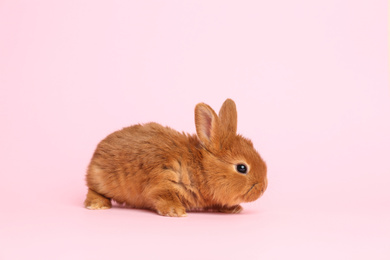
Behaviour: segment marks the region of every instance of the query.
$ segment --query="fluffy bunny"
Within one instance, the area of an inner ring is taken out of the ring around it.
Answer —
[[[111,207],[111,199],[119,203],[124,203],[131,207],[155,210],[159,215],[181,217],[186,215],[186,211],[206,210],[230,213],[239,213],[242,209],[239,203],[254,201],[262,195],[267,187],[266,164],[255,150],[251,141],[237,134],[237,117],[236,106],[233,100],[227,99],[222,106],[218,116],[211,107],[203,103],[197,104],[195,108],[195,121],[197,135],[190,135],[178,132],[168,127],[164,127],[156,123],[150,123],[142,125],[134,125],[112,133],[99,143],[89,165],[86,176],[88,191],[84,206],[89,209],[106,209]]]

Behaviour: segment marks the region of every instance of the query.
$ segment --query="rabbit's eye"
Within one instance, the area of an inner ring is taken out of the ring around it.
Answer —
[[[248,167],[244,164],[238,164],[237,166],[236,164],[236,169],[239,173],[246,174],[248,169],[246,168]]]

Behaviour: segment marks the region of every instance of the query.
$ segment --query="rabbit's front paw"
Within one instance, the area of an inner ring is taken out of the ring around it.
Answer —
[[[184,208],[185,207],[169,207],[167,208],[161,208],[157,209],[157,213],[163,216],[178,217],[183,217],[187,216],[186,212]]]
[[[235,214],[240,213],[243,209],[241,205],[234,205],[236,206],[229,207],[225,207],[217,208],[217,210],[218,212],[227,213]]]
[[[186,212],[185,208],[182,206],[174,205],[170,205],[170,203],[166,203],[165,205],[160,205],[160,206],[156,208],[158,214],[163,215],[161,216],[179,217],[184,217],[187,215]]]

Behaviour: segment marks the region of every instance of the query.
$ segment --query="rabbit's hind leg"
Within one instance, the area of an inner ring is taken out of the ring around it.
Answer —
[[[84,202],[84,206],[88,209],[94,210],[101,209],[107,209],[111,208],[111,199],[107,198],[100,194],[90,189],[88,189],[88,192],[86,198]]]

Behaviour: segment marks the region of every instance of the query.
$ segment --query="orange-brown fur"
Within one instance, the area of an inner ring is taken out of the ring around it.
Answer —
[[[242,209],[239,203],[253,201],[260,197],[267,187],[266,165],[254,148],[251,141],[237,134],[237,116],[235,103],[229,99],[224,102],[218,116],[211,107],[202,103],[198,104],[195,109],[195,119],[197,135],[188,135],[160,125],[156,123],[151,123],[131,126],[111,134],[98,144],[87,171],[86,177],[88,189],[87,197],[84,203],[87,208],[94,209],[111,208],[111,199],[119,203],[125,203],[131,207],[152,209],[162,215],[171,216],[185,216],[187,210],[212,210],[229,213],[239,213]],[[249,166],[249,171],[246,175],[236,171],[235,166],[240,163],[244,163]]]

